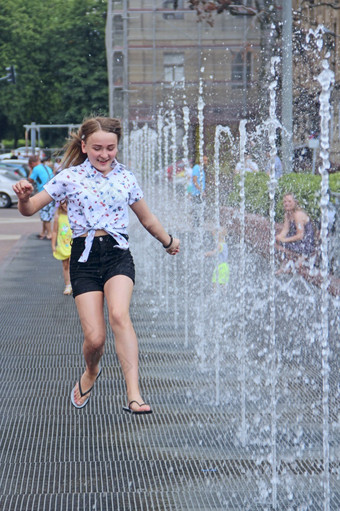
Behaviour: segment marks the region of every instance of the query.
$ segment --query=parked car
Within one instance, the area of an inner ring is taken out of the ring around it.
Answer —
[[[33,154],[33,148],[29,146],[25,147],[25,146],[12,150],[11,152],[0,154],[0,160],[6,159],[10,159],[14,161],[18,159],[23,159],[27,162],[28,158]],[[41,149],[37,148],[35,148],[34,154],[39,155],[41,159],[46,157],[45,151]]]
[[[2,173],[6,172],[12,175],[18,177],[16,178],[21,179],[23,178],[22,173],[19,168],[14,167],[5,165],[3,165],[1,161],[0,164],[0,170]]]
[[[31,155],[33,154],[33,149],[31,146],[24,146],[13,150],[14,155],[18,157],[19,158],[27,158]],[[34,155],[35,154],[39,155],[41,159],[45,157],[46,155],[44,151],[43,150],[36,147],[34,151]]]
[[[3,160],[1,161],[0,162],[0,167],[5,167],[9,170],[11,171],[12,170],[15,174],[20,176],[21,178],[25,178],[29,176],[30,170],[28,164],[21,160]]]
[[[0,208],[8,208],[12,205],[18,203],[18,199],[15,193],[12,188],[12,186],[18,179],[14,174],[9,171],[0,170]]]
[[[4,159],[10,159],[12,154],[13,153],[4,153],[0,155],[0,161]]]
[[[4,166],[0,163],[0,174],[13,181],[17,181],[21,179],[21,175],[19,174],[14,173],[11,168],[8,168]]]
[[[0,165],[0,176],[4,177],[11,180],[13,182],[17,181],[21,179],[21,176],[14,173],[10,170],[1,166],[1,163]]]

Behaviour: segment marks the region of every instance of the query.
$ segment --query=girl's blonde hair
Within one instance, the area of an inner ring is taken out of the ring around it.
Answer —
[[[61,206],[66,205],[67,208],[68,203],[67,198],[65,199],[60,202],[58,207],[57,210],[58,215],[62,213],[64,213],[63,207]]]
[[[119,142],[121,137],[121,132],[122,130],[120,120],[115,118],[101,117],[92,117],[85,120],[77,132],[71,133],[70,138],[65,147],[65,152],[61,165],[63,169],[83,163],[88,155],[82,152],[81,143],[82,141],[86,142],[87,138],[94,133],[101,130],[107,132],[116,134]]]

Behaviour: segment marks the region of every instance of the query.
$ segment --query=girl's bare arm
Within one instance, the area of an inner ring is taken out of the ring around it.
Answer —
[[[25,216],[31,216],[53,200],[51,196],[44,190],[40,192],[33,196],[31,196],[34,189],[31,183],[27,180],[23,179],[14,184],[12,187],[18,198],[18,208],[21,214]]]
[[[170,242],[170,236],[165,230],[160,222],[157,218],[149,209],[144,199],[142,199],[131,205],[131,208],[134,212],[145,229],[153,236],[163,244],[161,245],[167,246]],[[167,250],[168,254],[174,255],[179,252],[179,247],[180,243],[178,239],[173,238],[171,245]]]
[[[284,240],[284,241],[289,243],[290,242],[298,241],[303,239],[305,231],[306,215],[303,213],[299,211],[295,213],[294,220],[296,227],[296,234],[287,238],[286,236]],[[308,221],[308,216],[307,219]]]
[[[283,227],[280,233],[276,236],[276,240],[279,241],[284,242],[286,238],[286,236],[289,231],[289,222],[286,216],[285,215],[284,223]]]

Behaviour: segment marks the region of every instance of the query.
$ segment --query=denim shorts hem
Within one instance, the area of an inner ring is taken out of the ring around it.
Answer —
[[[95,238],[87,262],[79,262],[79,258],[84,248],[85,238],[76,238],[72,246],[70,265],[70,271],[71,283],[74,297],[84,293],[95,291],[104,292],[105,283],[114,276],[123,275],[129,277],[135,284],[135,269],[132,255],[129,249],[125,250],[117,247],[117,243],[110,235]]]
[[[73,298],[77,298],[75,297],[89,292],[94,292],[98,291],[104,293],[104,289],[103,288],[108,281],[112,278],[116,276],[122,275],[127,277],[131,279],[134,285],[135,281],[131,274],[120,272],[121,273],[116,273],[107,278],[105,282],[103,287],[96,283],[90,280],[85,279],[78,279],[78,281],[71,280],[71,284],[73,292]],[[84,282],[79,282],[81,280]]]

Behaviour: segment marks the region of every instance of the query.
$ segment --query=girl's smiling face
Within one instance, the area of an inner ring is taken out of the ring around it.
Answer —
[[[89,136],[85,141],[81,140],[81,145],[83,153],[87,154],[90,162],[97,170],[105,175],[111,171],[112,167],[112,163],[116,157],[118,150],[118,136],[114,133],[98,130]]]

